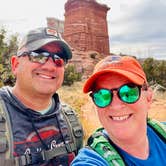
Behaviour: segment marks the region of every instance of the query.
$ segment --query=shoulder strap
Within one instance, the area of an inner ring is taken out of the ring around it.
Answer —
[[[14,165],[13,154],[12,156],[13,152],[13,138],[11,133],[12,133],[10,120],[9,115],[7,111],[6,105],[5,104],[0,94],[0,163],[4,166],[12,166]]]
[[[102,132],[103,130],[103,128],[98,128],[100,129],[97,129],[95,133],[89,138],[87,143],[88,145],[89,146],[95,151],[99,154],[108,162],[110,166],[125,166],[125,164],[122,158],[118,153],[116,149],[112,146],[108,140],[104,135]]]
[[[106,138],[102,132],[103,130],[103,128],[98,128],[93,135],[89,138],[87,143],[89,147],[90,147],[99,154],[108,162],[110,166],[125,166],[125,164],[122,158],[118,153],[115,148],[111,145],[107,138]],[[166,124],[160,122],[156,120],[148,118],[148,122],[147,120],[148,125],[152,127],[166,143]]]
[[[6,109],[6,106],[3,100],[0,95],[0,163],[4,166],[23,166],[29,164],[30,164],[34,161],[32,161],[33,154],[29,155],[24,155],[16,157],[13,157],[13,140],[11,127],[9,115]],[[49,160],[56,156],[64,154],[75,151],[76,153],[82,147],[83,143],[83,130],[81,125],[78,119],[76,114],[72,108],[65,104],[63,104],[62,107],[62,112],[67,121],[69,128],[70,133],[74,141],[74,143],[70,143],[66,144],[66,146],[43,151],[39,154],[37,155],[41,155],[41,159],[45,160]]]
[[[83,128],[76,113],[71,107],[66,104],[63,103],[62,106],[62,113],[63,113],[65,118],[67,122],[69,127],[70,135],[71,135],[73,139],[77,149],[76,154],[81,147],[82,149],[83,143],[83,136],[84,136],[83,132]]]
[[[149,126],[153,128],[155,132],[156,130],[157,134],[161,137],[160,138],[166,142],[166,124],[160,122],[154,119],[148,118],[148,122],[147,120]]]
[[[44,150],[40,153],[37,154],[40,155],[41,160],[45,160],[47,161],[57,156],[69,153],[69,152],[73,152],[77,153],[80,148],[82,147],[83,143],[83,130],[81,125],[75,112],[72,108],[65,104],[62,104],[62,112],[66,120],[69,127],[70,134],[71,138],[73,138],[74,143],[67,143],[62,147],[58,147],[48,150]],[[27,153],[27,155],[23,155],[16,158],[14,159],[19,163],[21,163],[21,166],[23,165],[23,166],[28,164],[32,164],[33,160],[33,154],[28,155]]]

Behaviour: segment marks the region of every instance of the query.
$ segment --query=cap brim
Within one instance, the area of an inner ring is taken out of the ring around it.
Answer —
[[[138,85],[142,85],[145,81],[144,78],[140,77],[140,76],[135,74],[128,71],[121,70],[119,69],[113,69],[109,70],[104,70],[94,73],[85,83],[83,88],[83,92],[86,93],[90,92],[92,90],[92,86],[93,84],[99,76],[100,76],[107,73],[117,73],[124,76],[130,80],[132,82]]]
[[[41,39],[30,43],[25,46],[27,47],[29,51],[33,51],[38,49],[47,44],[53,42],[57,43],[61,46],[63,50],[64,58],[67,59],[67,60],[72,58],[72,54],[71,50],[67,44],[62,40],[58,40],[50,38],[46,38],[48,39]]]

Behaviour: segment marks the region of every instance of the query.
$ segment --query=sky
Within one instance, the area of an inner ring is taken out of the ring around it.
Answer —
[[[110,9],[107,14],[108,29],[109,33],[110,45],[110,52],[118,54],[121,53],[130,55],[134,55],[140,58],[152,57],[156,59],[166,59],[166,0],[102,0],[96,0],[100,3],[106,4]],[[17,33],[21,36],[31,29],[43,26],[46,26],[46,17],[54,17],[64,21],[64,12],[65,14],[64,5],[67,1],[67,0],[7,0],[0,0],[0,27],[3,27],[7,30],[8,34],[13,34]]]

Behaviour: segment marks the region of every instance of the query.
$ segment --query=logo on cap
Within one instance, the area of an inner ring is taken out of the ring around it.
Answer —
[[[59,37],[57,31],[54,29],[46,28],[46,34],[49,35],[54,36],[58,38]]]
[[[121,57],[119,56],[111,56],[109,60],[111,63],[116,63],[120,61]]]
[[[96,71],[97,71],[108,68],[109,66],[109,68],[112,67],[118,67],[122,65],[121,58],[120,56],[109,56],[103,60],[96,65],[95,70]]]

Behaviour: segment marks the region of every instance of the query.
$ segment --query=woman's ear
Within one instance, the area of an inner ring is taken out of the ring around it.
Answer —
[[[152,104],[153,98],[153,91],[150,86],[149,88],[148,86],[147,92],[146,96],[147,95],[146,97],[149,108],[151,104]]]
[[[14,75],[16,76],[18,66],[19,62],[18,60],[18,56],[13,55],[11,58],[11,68]]]

